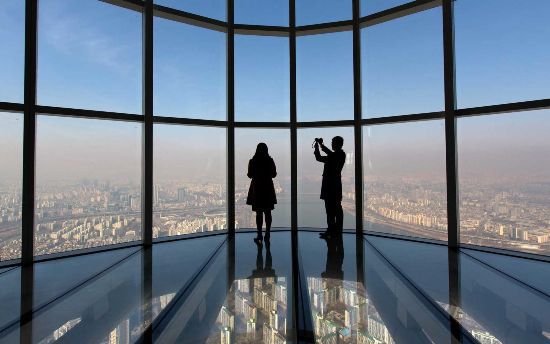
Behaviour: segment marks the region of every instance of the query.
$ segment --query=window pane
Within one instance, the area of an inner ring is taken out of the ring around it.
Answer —
[[[315,160],[312,144],[315,138],[323,138],[325,144],[329,149],[332,138],[336,136],[341,136],[344,140],[344,144],[343,149],[346,154],[346,162],[342,171],[342,205],[344,212],[344,229],[355,229],[355,189],[354,166],[354,141],[353,128],[349,127],[341,127],[339,128],[329,128],[299,129],[298,135],[298,226],[303,227],[327,228],[324,202],[320,199],[321,185],[323,170],[323,164]]]
[[[289,7],[288,9],[289,1],[287,0],[235,0],[235,23],[248,24],[282,26],[289,26]]]
[[[464,118],[459,118],[457,130],[460,189],[460,242],[550,255],[550,140],[548,134],[550,130],[550,110],[537,111]]]
[[[335,33],[298,37],[297,42],[297,93],[298,121],[334,120],[353,119],[353,69],[352,46],[352,32],[340,32]]]
[[[352,0],[295,0],[296,12],[296,23],[298,26],[346,20],[352,19]]]
[[[289,121],[290,106],[289,93],[289,41],[287,37],[252,36],[244,35],[237,35],[235,41],[235,109],[237,121]]]
[[[227,230],[226,186],[226,128],[221,128],[156,124],[154,135],[154,190],[153,197],[154,205],[153,238],[201,232]]]
[[[0,112],[0,155],[3,159],[0,168],[0,261],[21,258],[21,239],[22,173],[23,151],[23,115],[15,113],[6,113]]]
[[[271,227],[290,227],[291,204],[290,195],[290,134],[289,130],[281,129],[237,129],[235,133],[235,141],[236,165],[235,176],[236,182],[235,191],[237,228],[256,228],[255,215],[250,206],[246,204],[249,187],[251,182],[247,175],[249,159],[253,157],[258,143],[262,142],[267,144],[269,152],[275,163],[277,171],[277,176],[273,180],[276,192],[277,202],[275,209],[272,213],[273,222]]]
[[[224,21],[226,20],[226,0],[154,0],[155,3],[161,5],[196,14],[203,16],[212,18]]]
[[[0,74],[2,77],[2,82],[0,82],[0,101],[23,103],[24,63],[25,29],[25,2],[18,0],[3,0],[0,4],[0,45],[4,48],[0,50]]]
[[[361,16],[365,16],[379,12],[413,1],[414,0],[361,0]]]
[[[39,10],[37,99],[39,104],[46,105],[141,114],[142,110],[142,17],[141,13],[95,0],[69,1],[59,0],[41,0]]]
[[[455,28],[457,99],[459,108],[550,98],[550,65],[550,51],[545,43],[550,35],[548,20],[550,13],[550,2],[545,0],[517,1],[488,0],[484,1],[466,0],[455,2]]]
[[[40,115],[37,120],[36,157],[36,175],[35,254],[39,255],[138,240],[141,239],[141,143],[142,124],[135,123],[46,116]]]
[[[370,126],[363,128],[364,204],[364,230],[428,238],[447,241],[446,186],[444,120],[416,122]]]
[[[198,27],[160,18],[155,18],[154,23],[154,111],[156,115],[193,118],[225,120],[226,116],[226,38],[224,33]]]
[[[365,28],[361,33],[363,97],[363,113],[365,118],[420,113],[444,110],[444,103],[443,66],[441,8],[437,8]]]

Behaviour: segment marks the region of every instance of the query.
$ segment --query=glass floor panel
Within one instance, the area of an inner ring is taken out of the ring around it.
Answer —
[[[400,272],[433,301],[450,314],[476,339],[483,343],[550,343],[550,298],[528,287],[524,284],[498,271],[496,266],[489,266],[491,261],[501,261],[496,254],[487,253],[491,258],[485,257],[485,264],[464,253],[458,255],[458,269],[449,269],[449,252],[445,246],[368,236],[367,240],[383,254]],[[507,257],[515,260],[522,260],[516,264],[531,265],[525,271],[541,271],[541,264],[548,264],[537,261],[527,261],[520,258]],[[452,306],[449,301],[450,296],[457,301]],[[450,270],[457,271],[454,275],[449,273]],[[450,288],[449,281],[455,281]]]
[[[449,318],[435,308],[413,288],[407,285],[407,280],[399,275],[370,244],[357,245],[356,236],[349,234],[341,236],[335,236],[326,240],[320,239],[317,233],[300,233],[300,245],[303,273],[306,277],[315,341],[316,343],[451,343],[452,336]],[[327,260],[318,258],[323,255]]]
[[[164,323],[159,323],[155,330],[154,341],[160,343],[172,342],[183,343],[288,343],[293,337],[291,326],[292,315],[290,298],[292,294],[291,242],[289,232],[273,232],[270,239],[260,243],[254,241],[255,233],[241,233],[236,236],[234,249],[225,245],[216,256],[208,269],[180,303],[175,304],[169,320]]]
[[[67,293],[71,289],[83,283],[99,273],[133,254],[140,250],[137,246],[131,248],[127,248],[78,256],[62,259],[42,262],[35,264],[34,272],[33,291],[34,298],[33,303],[33,308],[36,309],[41,307],[52,300]],[[64,273],[55,273],[61,271]]]
[[[516,279],[550,296],[550,263],[542,261],[514,257],[497,254],[489,253],[468,249],[462,249],[463,252]]]
[[[21,297],[21,268],[16,268],[5,272],[0,275],[0,338],[3,337],[2,330],[18,319],[20,315]]]
[[[323,239],[315,231],[301,231],[295,235],[288,231],[273,231],[269,242],[254,242],[255,233],[237,233],[233,241],[222,235],[158,243],[150,249],[137,248],[117,250],[49,261],[35,264],[31,288],[22,292],[21,283],[27,280],[18,267],[0,274],[0,321],[5,325],[0,332],[0,343],[40,343],[69,342],[111,343],[293,343],[297,342],[336,343],[550,343],[550,298],[527,284],[543,288],[544,277],[531,275],[548,271],[547,263],[491,254],[461,253],[451,255],[445,246],[404,240],[349,234]],[[20,309],[30,304],[35,311],[20,319]]]
[[[21,328],[19,326],[19,310],[0,313],[13,315],[16,323],[0,333],[0,342],[10,342],[12,338],[19,338],[19,331],[26,331],[32,334],[32,343],[51,343],[59,340],[72,342],[79,338],[87,338],[87,342],[108,342],[115,339],[118,343],[134,342],[138,340],[147,326],[170,301],[172,295],[193,277],[193,273],[203,266],[207,257],[225,240],[225,236],[210,237],[155,244],[152,250],[145,250],[138,248],[123,249],[49,261],[35,264],[35,274],[33,291],[34,299],[40,301],[39,305],[47,301],[51,303],[33,313],[32,321]],[[17,291],[12,293],[16,302],[7,305],[12,309],[20,304],[20,287],[14,284]],[[15,281],[20,282],[20,268],[13,271]],[[75,290],[70,290],[70,286],[77,286]],[[150,272],[148,279],[146,271]]]

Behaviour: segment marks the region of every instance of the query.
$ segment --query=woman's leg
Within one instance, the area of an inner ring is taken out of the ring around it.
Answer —
[[[266,210],[265,213],[266,231],[266,237],[268,237],[270,236],[270,232],[272,221],[272,217],[271,210]]]
[[[261,238],[262,234],[263,218],[263,212],[261,211],[256,211],[256,221],[258,237]]]

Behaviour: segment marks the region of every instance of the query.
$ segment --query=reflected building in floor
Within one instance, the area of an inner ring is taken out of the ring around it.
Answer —
[[[267,277],[262,278],[239,279],[234,282],[216,320],[216,329],[209,337],[206,343],[261,343],[280,344],[288,342],[287,319],[288,310],[287,305],[287,282],[285,277]]]
[[[315,339],[317,343],[346,343],[391,344],[395,343],[389,331],[376,309],[370,301],[369,297],[363,285],[357,282],[328,278],[308,277],[307,281],[314,325]]]

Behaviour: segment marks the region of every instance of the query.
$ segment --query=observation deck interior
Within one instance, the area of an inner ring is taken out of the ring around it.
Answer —
[[[0,9],[0,344],[101,343],[239,343],[414,344],[419,343],[550,344],[550,51],[548,47],[550,0],[1,0]],[[251,159],[258,151],[269,164],[268,199],[260,208],[273,223],[270,240],[254,240],[258,219],[249,204]],[[327,155],[338,156],[337,168],[323,176]],[[344,229],[342,235],[319,236],[325,228]]]

